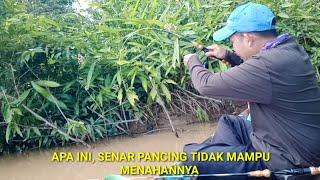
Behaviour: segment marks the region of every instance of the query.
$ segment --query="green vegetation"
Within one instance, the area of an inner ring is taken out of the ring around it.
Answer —
[[[183,106],[188,107],[201,121],[208,121],[209,117],[204,106],[196,100],[191,90],[189,76],[182,62],[183,55],[194,50],[189,42],[175,36],[151,30],[150,28],[164,29],[208,45],[212,44],[211,35],[217,29],[223,26],[229,13],[238,5],[246,1],[207,0],[167,1],[148,1],[132,0],[120,1],[112,0],[95,2],[88,11],[86,17],[70,9],[72,1],[29,1],[1,0],[0,5],[0,61],[0,103],[1,107],[0,126],[0,154],[7,152],[20,152],[30,148],[58,146],[70,142],[94,141],[97,139],[128,132],[128,122],[137,121],[146,122],[161,109],[168,107],[184,112]],[[320,4],[310,0],[262,0],[256,1],[270,6],[278,16],[278,30],[282,33],[291,33],[304,46],[312,58],[313,64],[319,79],[320,59]],[[222,63],[211,63],[210,70],[217,72],[226,68]],[[216,107],[212,101],[211,106]],[[204,54],[200,52],[202,59]]]

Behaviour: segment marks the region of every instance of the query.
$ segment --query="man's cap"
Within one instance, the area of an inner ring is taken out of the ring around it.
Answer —
[[[275,29],[275,16],[271,10],[267,6],[255,3],[250,2],[236,8],[230,15],[227,21],[227,22],[226,26],[221,29],[217,31],[213,34],[213,40],[216,41],[220,41],[224,40],[228,38],[232,35],[237,32],[248,32],[263,31]]]

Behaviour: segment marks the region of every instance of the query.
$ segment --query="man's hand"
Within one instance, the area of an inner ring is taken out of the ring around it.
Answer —
[[[189,61],[193,59],[194,58],[198,58],[198,55],[196,54],[188,54],[184,56],[184,62],[185,66],[187,66]]]
[[[216,44],[212,45],[206,48],[210,50],[205,54],[205,55],[212,59],[217,58],[222,60],[222,62],[228,65],[229,65],[231,64],[224,60],[223,59],[225,58],[227,50],[221,47]]]
[[[226,49],[225,49],[221,47],[216,44],[209,46],[206,48],[210,50],[206,53],[204,54],[207,56],[213,59],[214,58],[224,59],[226,54]]]

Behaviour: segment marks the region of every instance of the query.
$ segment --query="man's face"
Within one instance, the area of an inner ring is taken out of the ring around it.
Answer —
[[[255,50],[252,46],[252,42],[249,41],[251,41],[250,37],[246,34],[242,33],[236,33],[230,37],[230,42],[232,43],[233,47],[233,49],[237,55],[241,57],[243,60],[247,60],[251,58],[252,55],[256,54]]]

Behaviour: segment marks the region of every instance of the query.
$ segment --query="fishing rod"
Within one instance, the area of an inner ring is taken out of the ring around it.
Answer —
[[[173,32],[162,29],[154,28],[144,28],[140,29],[128,34],[123,44],[125,44],[127,40],[135,34],[136,34],[141,31],[147,30],[151,30],[168,34],[174,36],[178,37],[179,38],[192,44],[193,47],[206,53],[210,50],[203,45],[194,41],[191,40],[183,36]],[[203,62],[203,66],[206,68],[208,68],[208,58]],[[213,57],[219,60],[223,60],[222,59],[215,57]]]
[[[205,53],[209,52],[209,49],[207,48],[203,45],[194,41],[192,41],[183,36],[180,35],[176,33],[171,32],[166,30],[154,28],[152,28],[152,30],[162,32],[176,36],[192,44],[193,46],[194,47],[199,50],[203,51]],[[206,68],[208,68],[208,61],[209,61],[207,57],[206,60],[203,62],[203,66]],[[222,59],[215,57],[213,57],[219,60],[223,60]]]
[[[291,176],[306,175],[312,175],[312,176],[316,175],[320,175],[320,166],[318,167],[300,168],[296,168],[277,171],[273,172],[270,169],[251,171],[252,172],[238,173],[234,173],[214,174],[207,174],[187,175],[176,175],[156,176],[143,176],[131,178],[124,177],[119,175],[114,175],[106,176],[104,180],[125,180],[144,179],[154,179],[154,180],[166,178],[179,178],[188,177],[192,178],[203,177],[220,177],[241,176],[253,177],[262,178],[269,178],[273,176],[281,176],[286,178],[284,179],[286,179]]]

